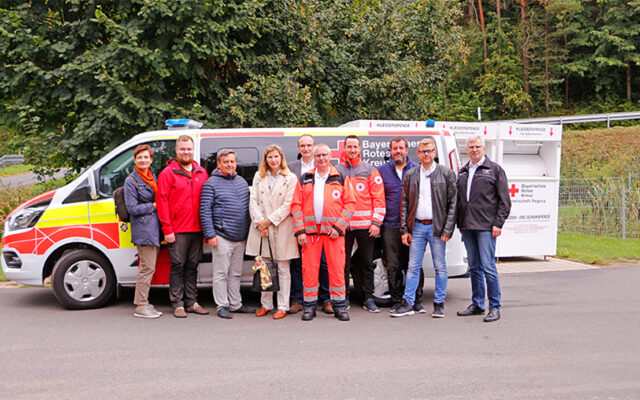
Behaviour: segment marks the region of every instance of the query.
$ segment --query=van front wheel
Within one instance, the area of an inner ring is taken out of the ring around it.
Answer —
[[[55,296],[64,307],[70,309],[88,309],[101,307],[107,303],[114,294],[116,283],[115,275],[109,262],[100,254],[92,250],[81,249],[71,251],[60,258],[54,267],[52,274],[52,287]]]

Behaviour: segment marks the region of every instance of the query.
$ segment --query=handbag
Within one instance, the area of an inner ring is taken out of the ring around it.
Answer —
[[[261,237],[259,253],[255,258],[254,265],[252,269],[254,274],[251,290],[255,292],[275,292],[279,291],[278,265],[274,260],[269,238],[267,238],[270,256],[270,262],[265,262],[262,256],[262,247],[263,237]]]

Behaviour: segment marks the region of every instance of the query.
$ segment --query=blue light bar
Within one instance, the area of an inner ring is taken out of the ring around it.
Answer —
[[[427,128],[431,128],[435,127],[435,121],[431,119],[427,119],[425,124]]]
[[[198,129],[202,127],[203,123],[194,120],[188,119],[170,119],[165,122],[167,129]]]

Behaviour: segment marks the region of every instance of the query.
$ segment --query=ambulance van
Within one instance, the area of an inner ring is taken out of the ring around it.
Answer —
[[[344,137],[357,134],[361,140],[362,158],[377,167],[388,161],[390,139],[403,135],[409,142],[409,157],[418,163],[416,150],[418,141],[426,136],[435,137],[439,161],[457,173],[461,165],[455,139],[446,129],[434,129],[431,121],[415,122],[411,127],[397,128],[384,128],[384,120],[368,127],[305,128],[219,129],[200,129],[201,124],[188,120],[168,120],[167,130],[142,133],[133,137],[84,170],[75,180],[63,187],[40,195],[22,204],[11,213],[5,222],[1,261],[4,274],[7,278],[26,285],[43,286],[46,278],[51,276],[51,286],[56,297],[63,306],[70,309],[84,309],[102,307],[113,297],[119,285],[135,285],[138,263],[136,247],[132,244],[129,224],[121,222],[116,215],[112,194],[115,189],[123,185],[125,179],[134,169],[132,153],[136,145],[147,144],[154,150],[153,168],[157,174],[175,154],[174,149],[177,137],[184,134],[191,136],[195,143],[195,158],[210,174],[216,166],[216,153],[222,148],[232,148],[237,154],[238,172],[251,185],[266,146],[275,143],[282,147],[288,161],[298,158],[297,140],[300,135],[309,134],[314,136],[316,143],[327,143],[331,149],[333,164],[337,163],[344,148]],[[446,260],[450,277],[467,273],[464,248],[458,230],[447,246]],[[212,280],[212,262],[210,248],[205,244],[197,278],[200,284],[210,284]],[[388,295],[386,277],[377,246],[376,273],[376,296],[382,300]],[[168,284],[168,252],[164,248],[160,254],[156,273],[152,284]],[[246,256],[243,281],[250,282],[252,260]],[[423,266],[426,276],[433,276],[431,257],[426,255]]]

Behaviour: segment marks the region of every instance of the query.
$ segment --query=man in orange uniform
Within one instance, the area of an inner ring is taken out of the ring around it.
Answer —
[[[346,179],[330,162],[330,148],[325,144],[318,144],[314,150],[315,168],[301,175],[297,184],[291,207],[294,223],[294,233],[302,249],[303,289],[303,311],[302,320],[309,321],[315,318],[318,294],[320,261],[323,250],[326,257],[329,275],[329,292],[334,308],[334,316],[343,322],[350,319],[346,309],[346,290],[344,278],[345,248],[344,236],[355,207],[355,200]]]
[[[347,291],[349,287],[349,277],[352,263],[351,256],[353,245],[357,240],[358,248],[359,262],[353,264],[354,292],[362,292],[363,298],[363,309],[377,314],[379,310],[373,298],[374,284],[374,274],[373,257],[375,238],[379,234],[386,212],[386,207],[383,181],[377,169],[370,164],[362,161],[360,139],[354,135],[345,137],[344,161],[336,167],[341,174],[347,176],[356,201],[355,210],[345,236],[345,279]]]

